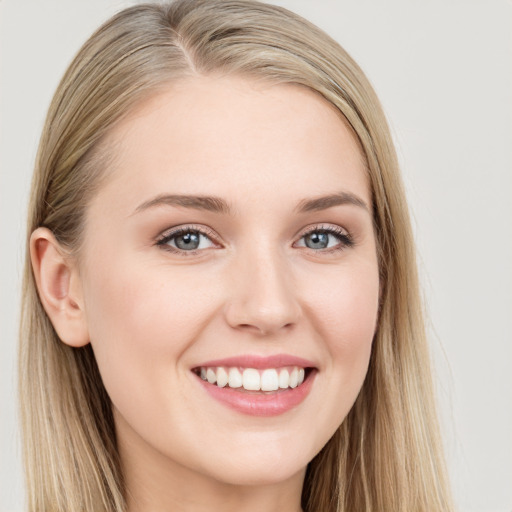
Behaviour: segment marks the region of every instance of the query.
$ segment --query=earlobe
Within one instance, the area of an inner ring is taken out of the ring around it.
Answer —
[[[66,253],[49,229],[40,227],[31,234],[30,245],[30,251],[33,270],[41,302],[60,339],[65,343],[74,347],[85,346],[89,341],[89,337],[78,270],[73,261]]]

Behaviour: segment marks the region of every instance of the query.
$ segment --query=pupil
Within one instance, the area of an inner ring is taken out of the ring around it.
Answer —
[[[176,245],[179,249],[190,250],[196,249],[199,245],[200,241],[199,234],[195,232],[191,232],[183,235],[178,236],[175,241]]]
[[[306,247],[314,249],[325,249],[328,245],[329,239],[329,235],[324,232],[314,232],[307,235],[305,241]]]

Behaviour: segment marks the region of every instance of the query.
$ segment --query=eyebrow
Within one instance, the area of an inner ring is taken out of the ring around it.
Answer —
[[[227,214],[233,214],[228,202],[216,196],[165,194],[161,194],[139,205],[133,213],[138,213],[153,207],[163,206],[174,206],[208,211],[216,213]],[[364,209],[369,212],[369,207],[361,198],[351,192],[342,192],[318,197],[310,199],[305,199],[299,202],[295,210],[301,213],[324,210],[333,207],[343,205],[353,205]]]
[[[306,199],[299,202],[297,209],[300,212],[319,211],[333,207],[343,205],[352,205],[360,207],[370,212],[368,205],[358,196],[349,192],[342,191],[337,193],[310,199]]]
[[[180,195],[172,194],[162,194],[139,205],[136,209],[134,213],[138,213],[153,207],[165,205],[182,207],[210,211],[216,213],[230,214],[231,210],[227,202],[220,198],[211,196]]]

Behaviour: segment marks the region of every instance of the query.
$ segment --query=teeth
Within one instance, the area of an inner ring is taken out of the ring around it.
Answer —
[[[259,372],[255,369],[248,368],[243,371],[243,385],[244,389],[252,391],[256,391],[260,390],[260,377]]]
[[[240,371],[236,368],[230,368],[229,371],[229,379],[228,384],[230,388],[238,388],[242,387],[243,383],[242,375]]]
[[[292,389],[293,388],[297,387],[298,383],[298,369],[296,368],[294,368],[291,373],[290,376],[289,381],[289,385]]]
[[[285,389],[289,387],[289,373],[287,369],[282,369],[279,375],[279,388]]]
[[[206,378],[208,382],[212,384],[215,383],[216,383],[217,377],[216,378],[216,373],[212,368],[208,368],[206,374]]]
[[[222,387],[226,386],[228,383],[228,375],[224,368],[220,367],[218,368],[217,369],[217,386]]]
[[[278,377],[277,370],[273,369],[267,369],[262,372],[261,378],[261,391],[276,391],[279,387],[279,381]]]
[[[201,367],[198,372],[201,379],[207,381],[211,384],[215,384],[219,387],[229,387],[235,389],[243,387],[247,391],[260,391],[269,392],[281,389],[295,388],[304,382],[305,374],[305,369],[297,367],[271,368],[261,370],[250,368],[245,369],[234,367],[227,368],[223,367]]]

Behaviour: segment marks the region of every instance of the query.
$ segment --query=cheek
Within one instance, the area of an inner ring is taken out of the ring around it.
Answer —
[[[104,384],[115,405],[122,409],[148,403],[147,397],[159,392],[166,394],[171,387],[171,374],[168,369],[175,367],[181,356],[194,341],[203,327],[198,320],[207,318],[212,305],[212,297],[199,292],[189,276],[170,272],[160,266],[152,266],[147,262],[135,262],[117,258],[114,265],[97,264],[89,267],[95,269],[87,275],[85,290],[86,308],[91,342]]]
[[[210,297],[200,291],[187,273],[171,272],[161,265],[117,259],[114,265],[97,264],[90,266],[96,269],[87,275],[85,293],[87,318],[91,331],[91,341],[101,340],[101,344],[117,343],[126,346],[133,345],[150,352],[171,344],[179,348],[179,335],[195,327],[194,318],[209,305]]]
[[[310,307],[315,309],[315,313],[311,316],[317,320],[316,330],[324,341],[324,346],[329,354],[328,358],[338,384],[346,390],[347,386],[358,391],[365,377],[370,356],[377,320],[379,296],[379,277],[376,263],[369,259],[367,263],[351,266],[349,270],[341,268],[339,273],[326,282],[324,288],[317,286],[310,294]]]

